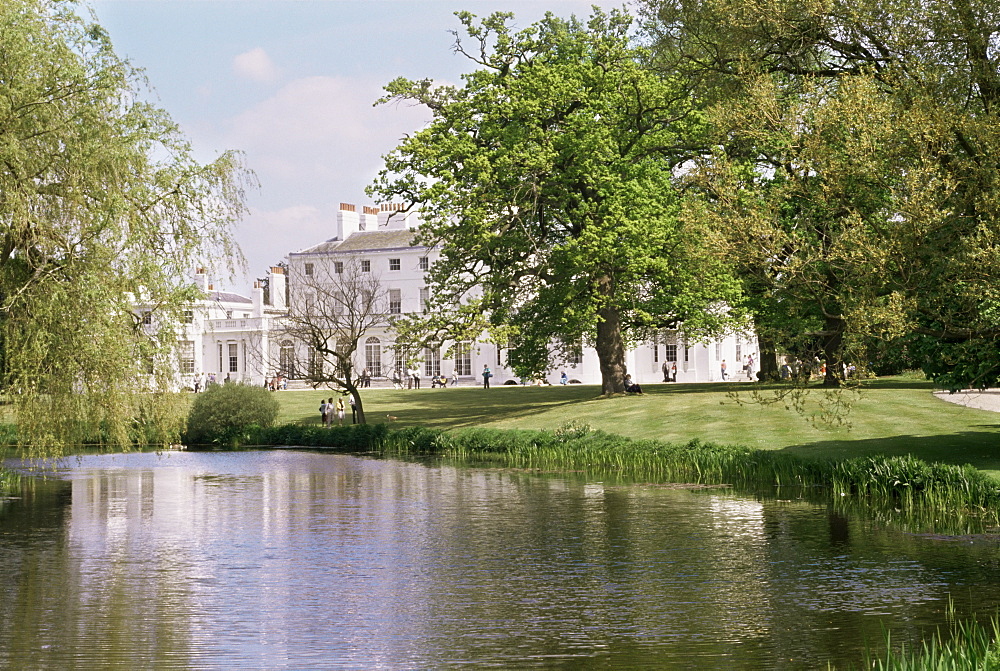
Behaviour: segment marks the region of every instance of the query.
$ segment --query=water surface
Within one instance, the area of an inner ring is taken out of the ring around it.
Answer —
[[[304,669],[615,668],[800,669],[860,663],[865,642],[881,645],[883,625],[911,641],[944,624],[949,597],[960,614],[994,612],[1000,602],[1000,547],[994,537],[947,538],[903,534],[800,501],[755,500],[725,490],[689,491],[642,483],[595,482],[576,476],[459,468],[360,458],[312,451],[287,450],[231,453],[176,452],[83,457],[60,462],[49,480],[29,488],[23,498],[0,505],[0,668]]]

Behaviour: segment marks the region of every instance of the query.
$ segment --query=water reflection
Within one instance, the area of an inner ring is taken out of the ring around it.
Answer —
[[[880,642],[883,623],[914,638],[944,622],[943,608],[951,594],[962,612],[992,612],[996,605],[997,545],[988,541],[960,544],[891,532],[807,503],[752,500],[724,492],[698,492],[503,471],[466,469],[364,459],[304,451],[138,454],[82,458],[62,463],[53,471],[58,481],[34,485],[35,495],[0,507],[0,579],[6,587],[0,610],[0,667],[335,668],[550,667],[556,665],[675,668],[806,668],[859,662],[864,641]]]

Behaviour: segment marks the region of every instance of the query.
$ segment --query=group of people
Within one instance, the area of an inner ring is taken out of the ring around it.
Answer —
[[[321,422],[324,427],[331,427],[336,419],[338,426],[343,426],[346,412],[346,406],[343,395],[336,398],[321,399],[319,410],[321,417]],[[354,396],[350,394],[349,403],[352,413],[352,424],[357,424],[357,411],[356,402]]]
[[[661,367],[663,375],[663,382],[677,382],[677,367],[676,362],[672,362],[664,361]]]
[[[394,389],[402,389],[405,376],[407,389],[421,389],[420,371],[416,366],[411,369],[408,369],[404,372],[397,368],[392,374],[391,379]],[[431,388],[443,388],[448,386],[448,378],[443,374],[440,373],[435,375],[430,376],[431,382]],[[458,376],[457,371],[453,371],[451,377],[451,386],[457,386],[458,382]]]
[[[206,390],[208,386],[216,383],[216,378],[215,373],[210,373],[206,376],[205,372],[201,372],[194,376],[192,383],[194,393],[199,393]]]

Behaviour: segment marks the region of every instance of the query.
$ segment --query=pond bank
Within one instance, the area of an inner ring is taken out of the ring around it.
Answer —
[[[926,462],[911,456],[870,456],[839,460],[806,458],[782,452],[691,441],[681,444],[650,440],[634,440],[569,423],[554,431],[482,429],[441,430],[410,426],[392,430],[385,425],[323,428],[291,425],[257,430],[245,436],[244,445],[324,447],[352,453],[373,452],[384,456],[433,457],[457,460],[468,464],[549,471],[581,471],[601,477],[612,475],[639,481],[729,485],[752,492],[791,488],[805,489],[840,505],[849,502],[882,510],[890,509],[919,522],[923,531],[965,529],[970,522],[991,529],[1000,526],[1000,483],[973,467]]]

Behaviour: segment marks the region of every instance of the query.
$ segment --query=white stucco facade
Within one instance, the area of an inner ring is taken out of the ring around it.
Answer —
[[[263,385],[280,375],[294,384],[302,375],[300,362],[307,359],[303,344],[290,341],[281,322],[288,309],[286,302],[309,301],[309,283],[303,280],[317,276],[336,278],[347,265],[372,273],[386,291],[390,315],[421,312],[430,296],[426,272],[439,256],[439,250],[414,244],[417,219],[413,213],[404,213],[399,206],[365,207],[359,212],[354,205],[341,204],[329,239],[311,247],[288,254],[287,276],[283,267],[272,267],[265,287],[258,281],[251,297],[220,291],[207,284],[204,274],[196,274],[195,281],[207,296],[193,305],[181,338],[180,379],[188,387],[198,374],[215,375],[216,381],[230,380]],[[709,343],[685,342],[682,333],[670,330],[660,333],[655,341],[641,344],[626,351],[626,368],[640,385],[664,381],[664,368],[676,364],[676,382],[721,382],[723,360],[730,379],[747,379],[743,367],[751,356],[756,369],[757,345],[751,334],[733,334]],[[419,372],[425,380],[432,375],[457,373],[461,385],[481,384],[484,365],[492,371],[491,385],[523,383],[507,366],[504,350],[489,342],[444,343],[442,349],[410,353],[420,361]],[[354,362],[356,371],[368,369],[374,386],[389,384],[394,370],[405,367],[406,357],[396,349],[394,334],[385,322],[368,329],[360,340]],[[572,383],[601,384],[601,375],[596,351],[586,346],[577,360],[552,367],[542,379],[549,384],[559,384],[563,371]]]

